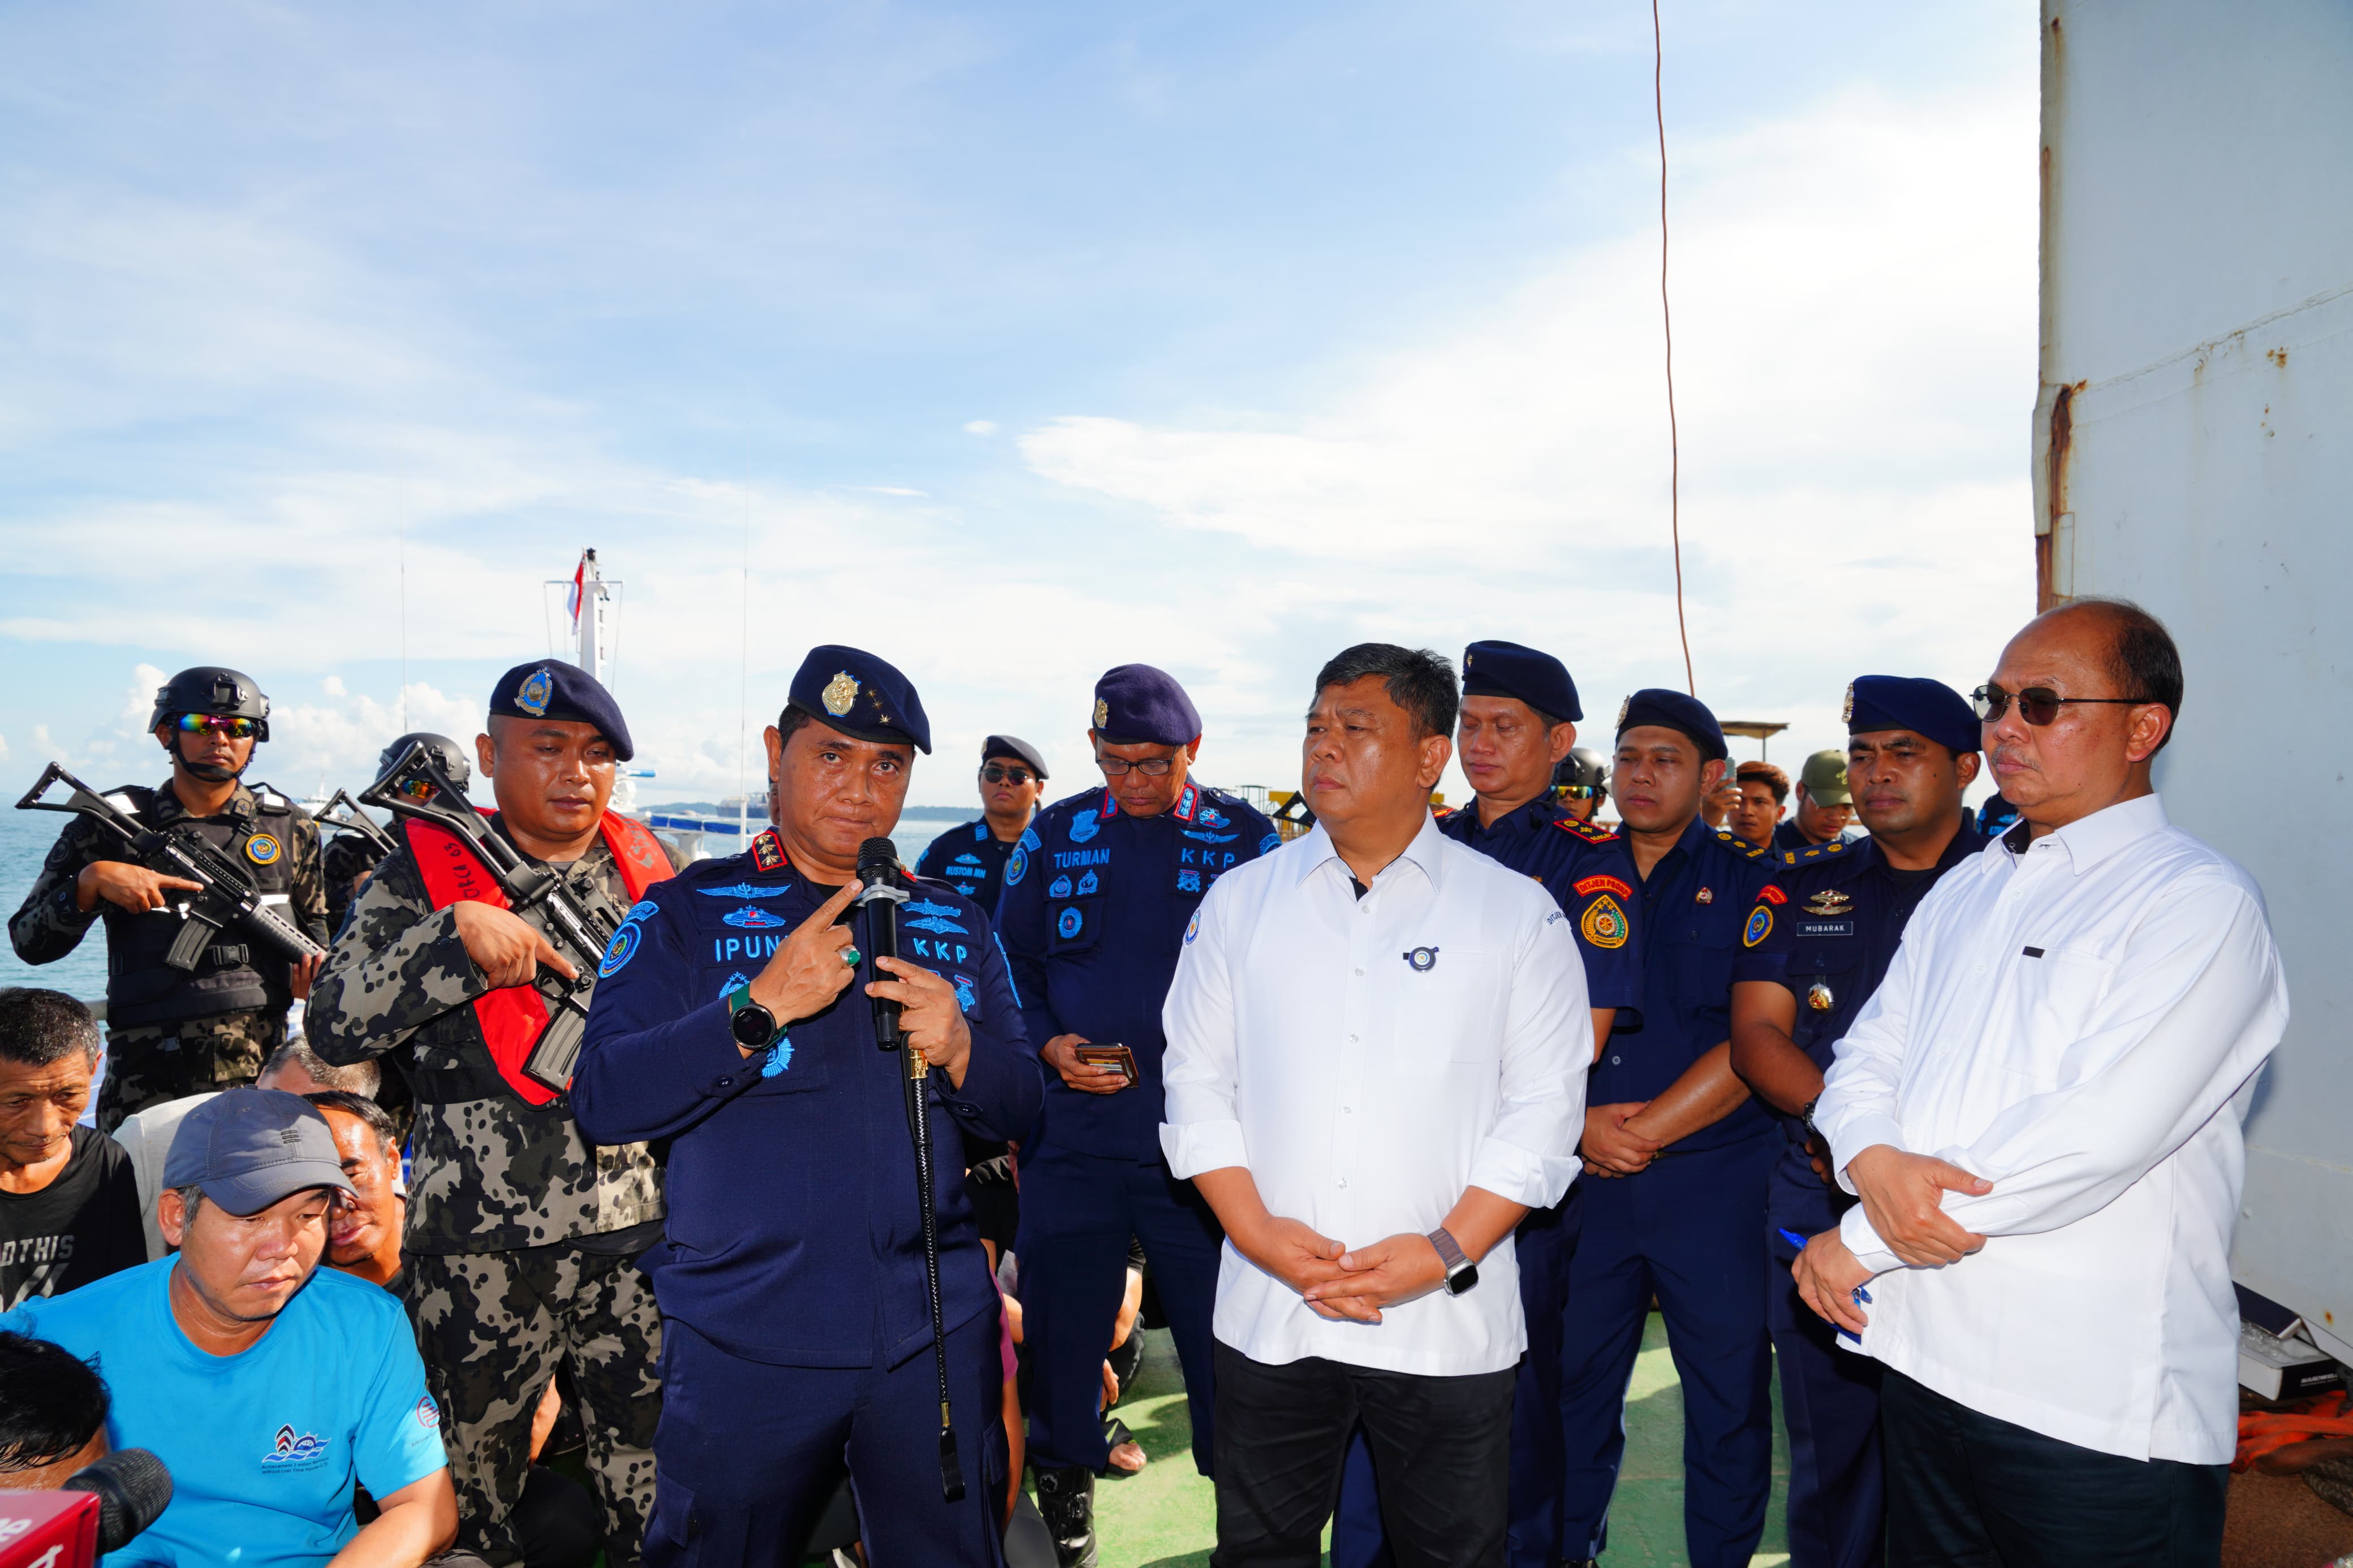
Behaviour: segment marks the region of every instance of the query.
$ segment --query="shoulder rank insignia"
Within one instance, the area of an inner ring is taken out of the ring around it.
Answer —
[[[773,827],[764,830],[754,838],[751,850],[756,868],[762,871],[771,871],[782,868],[787,858],[779,836]]]
[[[1812,846],[1801,851],[1792,851],[1793,864],[1799,861],[1810,861],[1819,858],[1845,853],[1848,847],[1846,840],[1834,840],[1828,843]]]
[[[1615,832],[1568,817],[1555,818],[1554,826],[1588,842],[1599,844],[1617,842],[1618,836]]]
[[[1768,847],[1753,845],[1727,830],[1718,829],[1715,837],[1729,848],[1735,852],[1751,859],[1758,858],[1768,853]]]

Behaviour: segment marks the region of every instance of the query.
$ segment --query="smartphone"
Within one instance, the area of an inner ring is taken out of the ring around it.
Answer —
[[[1116,1067],[1123,1074],[1131,1086],[1139,1079],[1133,1051],[1126,1045],[1113,1042],[1081,1044],[1072,1047],[1073,1056],[1080,1062],[1093,1065]]]

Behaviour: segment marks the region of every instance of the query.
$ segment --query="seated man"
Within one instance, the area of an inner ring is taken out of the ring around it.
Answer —
[[[326,1258],[331,1267],[378,1285],[403,1301],[401,1246],[406,1204],[400,1184],[401,1156],[394,1118],[373,1100],[342,1090],[306,1095],[327,1121],[352,1190],[337,1205],[331,1218]],[[596,1505],[586,1488],[537,1463],[562,1409],[555,1381],[550,1380],[532,1426],[529,1456],[533,1463],[510,1521],[521,1541],[523,1562],[537,1568],[586,1568],[600,1546]],[[361,1519],[372,1518],[372,1500],[361,1508]]]
[[[132,1170],[124,1151],[94,1128],[76,1124],[91,1097],[93,1074],[100,1055],[98,1026],[82,1004],[56,990],[14,987],[0,991],[0,1310],[74,1289],[144,1260]]]
[[[156,1219],[164,1164],[180,1121],[195,1107],[212,1099],[216,1090],[155,1104],[125,1119],[113,1131],[114,1140],[129,1152],[137,1184],[137,1198],[144,1236],[146,1259],[153,1261],[167,1252]],[[341,1068],[328,1064],[298,1037],[280,1046],[268,1058],[254,1087],[306,1095],[327,1090],[345,1091],[375,1100],[382,1084],[382,1068],[373,1060]]]
[[[414,1337],[397,1301],[366,1282],[319,1268],[336,1194],[352,1193],[330,1131],[317,1110],[284,1091],[235,1088],[197,1107],[183,1121],[165,1166],[160,1226],[180,1255],[126,1270],[65,1296],[31,1300],[0,1321],[0,1327],[47,1340],[83,1358],[101,1354],[115,1398],[106,1434],[111,1446],[147,1447],[172,1471],[174,1497],[160,1519],[112,1563],[219,1562],[232,1542],[241,1568],[323,1564],[351,1547],[350,1561],[415,1568],[455,1540],[458,1516],[434,1404],[427,1395]],[[379,1500],[382,1514],[363,1531],[353,1510],[355,1480]]]
[[[60,1347],[20,1334],[0,1331],[0,1490],[55,1490],[69,1477],[109,1453],[105,1426],[109,1406],[108,1389],[92,1367]]]

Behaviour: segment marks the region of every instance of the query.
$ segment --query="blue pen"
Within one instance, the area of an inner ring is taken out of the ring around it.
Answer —
[[[1787,1228],[1778,1228],[1778,1236],[1801,1251],[1808,1246],[1808,1238]],[[1871,1297],[1862,1286],[1856,1286],[1852,1294],[1857,1304],[1870,1304]],[[1836,1331],[1841,1336],[1860,1345],[1860,1337],[1841,1326]]]

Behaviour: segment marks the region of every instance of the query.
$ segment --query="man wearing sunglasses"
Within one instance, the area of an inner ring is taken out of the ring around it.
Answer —
[[[1556,767],[1553,777],[1554,794],[1559,798],[1561,814],[1577,822],[1592,824],[1608,797],[1609,768],[1601,755],[1588,748],[1574,748]]]
[[[1770,1179],[1763,1241],[1769,1266],[1767,1317],[1778,1356],[1791,1461],[1788,1512],[1791,1568],[1878,1568],[1885,1538],[1877,1362],[1838,1349],[1834,1329],[1807,1310],[1787,1272],[1803,1238],[1832,1229],[1853,1200],[1835,1186],[1808,1121],[1834,1049],[1883,976],[1912,914],[1938,879],[1984,847],[1962,800],[1978,771],[1978,724],[1968,700],[1936,679],[1862,675],[1847,689],[1844,779],[1870,837],[1784,851],[1780,868],[1746,913],[1734,972],[1731,1062],[1759,1099],[1781,1115],[1783,1137]]]
[[[1103,1362],[1124,1292],[1130,1237],[1140,1239],[1183,1364],[1198,1469],[1212,1473],[1211,1320],[1223,1232],[1192,1184],[1171,1176],[1158,1138],[1164,1114],[1162,1011],[1189,921],[1209,887],[1228,870],[1272,850],[1282,842],[1271,822],[1240,800],[1189,778],[1203,732],[1198,710],[1173,676],[1135,663],[1108,670],[1095,686],[1088,740],[1104,783],[1047,806],[1008,859],[998,921],[1030,1039],[1046,1069],[1043,1122],[1021,1151],[1020,1292],[1033,1382],[1029,1447],[1041,1507],[1064,1568],[1095,1563],[1092,1485],[1109,1459],[1099,1408]]]
[[[308,994],[318,963],[288,966],[225,930],[189,971],[173,968],[164,960],[184,922],[170,911],[175,893],[197,885],[124,861],[96,824],[77,816],[65,827],[9,928],[14,951],[28,964],[53,963],[75,950],[94,922],[105,921],[109,952],[107,1058],[98,1101],[98,1125],[110,1132],[138,1110],[187,1095],[251,1084],[284,1037],[290,1005]],[[129,784],[112,793],[148,827],[199,837],[223,852],[278,910],[322,946],[329,941],[320,838],[316,824],[287,797],[266,785],[240,783],[258,742],[269,740],[269,700],[250,678],[232,668],[199,666],[178,673],[158,689],[147,728],[172,758],[172,775],[157,789]]]
[[[989,735],[984,742],[978,782],[984,814],[979,819],[954,827],[935,838],[918,861],[917,875],[945,880],[992,915],[997,909],[1007,859],[1031,825],[1048,773],[1039,752],[1027,742],[1009,735]]]
[[[2179,652],[2163,625],[2135,605],[2091,599],[2043,614],[2014,637],[1975,701],[1992,773],[2022,820],[1944,876],[1912,916],[1881,986],[1840,1041],[1813,1116],[1841,1184],[1862,1201],[1804,1247],[1793,1271],[1805,1303],[1880,1363],[1891,1563],[2212,1564],[2220,1558],[2229,1466],[2237,1442],[2236,1313],[2228,1259],[2246,1163],[2241,1121],[2287,1017],[2287,994],[2259,889],[2242,868],[2171,824],[2153,788],[2152,763],[2171,734],[2184,687]]]

